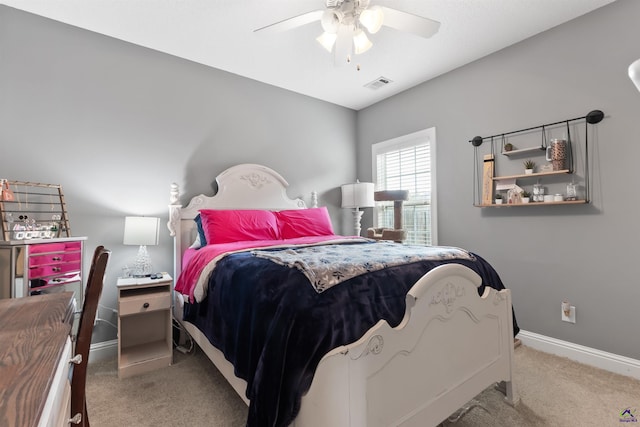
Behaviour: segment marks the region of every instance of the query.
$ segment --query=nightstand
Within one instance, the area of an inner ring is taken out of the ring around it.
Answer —
[[[172,277],[165,273],[161,279],[139,278],[119,278],[117,282],[118,296],[118,374],[119,378],[125,378],[172,364],[172,340],[171,305]]]

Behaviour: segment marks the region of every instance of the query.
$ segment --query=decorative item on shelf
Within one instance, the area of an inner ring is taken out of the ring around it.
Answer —
[[[134,263],[133,274],[136,277],[142,277],[149,276],[152,271],[152,266],[150,257],[145,246],[158,244],[160,218],[150,217],[125,217],[124,235],[123,242],[124,245],[139,245],[138,253]]]
[[[505,152],[509,152],[515,149],[514,145],[511,143],[508,143],[504,144],[504,150]]]
[[[360,236],[361,228],[361,220],[363,213],[360,208],[372,207],[375,205],[374,196],[374,184],[356,180],[356,183],[350,184],[345,184],[341,186],[342,198],[341,208],[345,208],[352,209],[354,224],[354,235]]]
[[[543,202],[544,200],[544,196],[545,190],[543,186],[539,182],[533,185],[533,202]]]
[[[493,154],[488,154],[483,156],[483,171],[482,204],[490,204],[492,199],[493,193],[493,183],[495,164],[495,159]]]
[[[503,202],[503,198],[502,194],[499,193],[495,195],[495,204],[501,205]]]
[[[531,193],[530,193],[527,191],[523,191],[521,194],[521,200],[523,204],[529,203],[530,201]]]
[[[564,198],[561,193],[560,195],[559,193],[557,194],[555,194],[553,200],[555,202],[560,202],[564,201]]]
[[[524,160],[525,174],[532,174],[536,165],[534,161],[530,159],[529,159],[525,161]]]
[[[546,149],[546,160],[551,162],[554,171],[557,171],[565,169],[565,163],[567,159],[567,141],[564,139],[552,139],[549,146]]]
[[[551,163],[547,163],[539,167],[539,172],[543,173],[547,172],[551,172],[553,171],[553,167]]]
[[[567,192],[565,200],[569,201],[573,201],[578,200],[577,193],[577,187],[573,180],[571,182],[567,184]]]
[[[518,185],[514,185],[507,193],[508,204],[518,204],[522,203],[521,196],[524,190],[520,187]]]

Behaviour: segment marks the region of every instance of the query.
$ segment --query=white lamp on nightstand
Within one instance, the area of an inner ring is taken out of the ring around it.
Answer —
[[[159,229],[160,219],[152,217],[125,217],[124,235],[123,244],[128,245],[139,245],[139,250],[134,263],[133,275],[137,277],[149,276],[152,271],[152,266],[150,257],[145,246],[158,244]]]
[[[346,184],[341,186],[342,196],[342,208],[346,208],[353,209],[354,223],[354,234],[360,237],[361,227],[361,219],[363,212],[359,208],[372,207],[375,205],[374,196],[374,183],[362,183],[357,180],[357,182],[352,184]]]

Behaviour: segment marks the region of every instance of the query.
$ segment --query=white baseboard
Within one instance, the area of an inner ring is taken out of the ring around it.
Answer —
[[[518,335],[523,344],[537,350],[568,358],[577,362],[619,374],[632,377],[636,379],[640,379],[640,360],[630,358],[564,341],[550,337],[526,331],[521,330]]]
[[[89,364],[102,361],[113,359],[117,357],[117,353],[118,343],[117,339],[115,340],[105,341],[97,343],[91,344],[89,354]]]
[[[518,335],[523,344],[537,350],[568,358],[575,361],[622,375],[629,376],[640,380],[640,360],[630,358],[584,346],[561,340],[527,331],[521,330]],[[117,340],[111,340],[92,344],[90,348],[89,363],[93,363],[117,358]]]

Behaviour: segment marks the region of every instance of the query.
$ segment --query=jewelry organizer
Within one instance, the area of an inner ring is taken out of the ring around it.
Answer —
[[[71,236],[68,215],[61,185],[16,181],[1,179],[2,196],[0,200],[0,210],[3,240],[8,241],[14,241],[40,239],[51,239]]]

